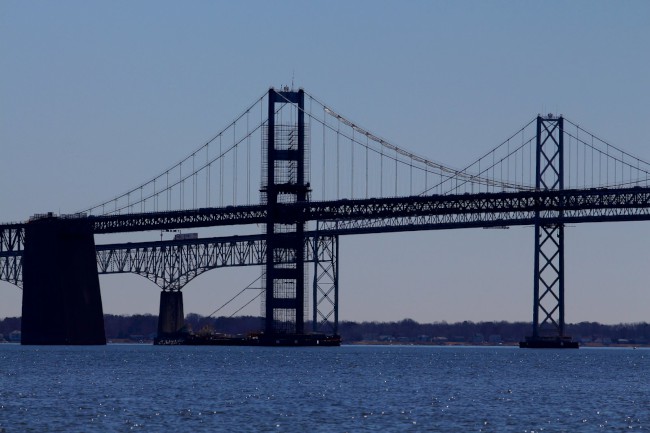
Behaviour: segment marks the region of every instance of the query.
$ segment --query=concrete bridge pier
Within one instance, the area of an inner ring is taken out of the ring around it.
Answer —
[[[25,247],[23,261],[22,345],[101,345],[106,344],[101,296],[97,268],[95,248],[92,228],[87,219],[75,218],[60,218],[49,215],[30,221],[25,227]]]
[[[161,291],[157,337],[159,338],[172,337],[177,336],[184,331],[184,318],[183,297],[181,291]]]

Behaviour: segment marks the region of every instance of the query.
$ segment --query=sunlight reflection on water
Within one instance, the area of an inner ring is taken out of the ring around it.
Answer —
[[[0,428],[6,431],[187,431],[431,431],[442,432],[473,431],[550,431],[639,430],[648,427],[650,420],[650,387],[645,379],[650,369],[648,349],[523,350],[514,348],[465,348],[394,346],[320,348],[159,347],[132,345],[97,347],[28,347],[0,345]]]

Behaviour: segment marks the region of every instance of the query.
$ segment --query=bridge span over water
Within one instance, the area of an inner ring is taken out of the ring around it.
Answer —
[[[530,344],[570,341],[564,330],[564,225],[591,222],[644,221],[650,219],[650,164],[602,140],[563,117],[552,115],[538,116],[479,159],[459,170],[407,151],[358,126],[304,91],[270,89],[225,129],[173,167],[125,193],[71,215],[36,215],[26,223],[0,225],[0,278],[23,288],[23,344],[105,344],[98,274],[134,272],[151,280],[162,288],[158,331],[160,336],[177,334],[183,326],[182,287],[201,273],[221,267],[260,265],[266,335],[302,334],[310,331],[337,334],[338,321],[338,240],[340,236],[389,232],[529,225],[534,227],[533,312]],[[95,245],[94,235],[225,226],[239,227],[256,224],[265,228],[261,234]],[[313,329],[305,330],[305,319],[311,318]],[[308,263],[313,263],[312,278],[308,278]]]

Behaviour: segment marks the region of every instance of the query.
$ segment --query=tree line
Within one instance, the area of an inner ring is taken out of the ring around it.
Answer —
[[[411,318],[398,321],[384,322],[373,321],[369,322],[341,321],[339,325],[339,333],[345,343],[378,342],[411,342],[440,344],[451,343],[516,343],[531,334],[532,325],[528,322],[489,321],[479,322],[466,321],[451,323],[445,322],[419,323]],[[582,322],[566,325],[566,333],[575,339],[584,342],[650,344],[650,324],[645,322],[609,325],[592,322]],[[108,340],[147,340],[156,335],[158,318],[149,314],[124,316],[106,314],[104,318],[106,336]],[[263,329],[264,318],[249,316],[211,318],[189,313],[186,317],[186,327],[189,332],[214,332],[233,335],[258,331]],[[20,330],[20,318],[15,317],[0,319],[0,333],[7,337],[12,331]],[[311,325],[308,321],[305,329],[311,329]]]

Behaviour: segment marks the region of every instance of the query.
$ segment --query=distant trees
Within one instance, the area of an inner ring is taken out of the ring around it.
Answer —
[[[440,342],[448,341],[457,342],[472,342],[480,338],[487,342],[490,336],[498,336],[501,341],[519,341],[525,336],[531,333],[531,324],[523,322],[482,322],[476,323],[469,321],[450,323],[444,321],[425,324],[421,324],[411,319],[406,319],[396,322],[349,322],[345,321],[340,324],[340,332],[344,341],[349,342],[355,342],[364,340],[375,341],[395,340],[422,341],[431,341],[436,338]]]
[[[264,324],[263,318],[251,316],[227,317],[209,318],[193,313],[186,316],[186,322],[189,330],[196,332],[206,329],[216,333],[229,334],[246,334],[250,332],[263,330]]]
[[[567,325],[567,333],[575,338],[580,337],[587,337],[595,339],[605,339],[609,338],[613,341],[617,341],[622,339],[643,344],[650,344],[650,324],[645,322],[637,323],[620,324],[612,325],[605,325],[595,322],[579,322],[581,323]]]
[[[0,334],[3,334],[5,339],[9,336],[10,333],[16,330],[21,330],[21,319],[18,317],[9,317],[0,321]]]
[[[421,324],[410,319],[405,319],[398,322],[351,322],[345,321],[340,324],[340,332],[345,342],[356,342],[364,340],[371,340],[380,341],[389,339],[415,341],[427,341],[435,339],[439,342],[473,342],[488,341],[517,342],[532,333],[532,324],[525,322],[508,322],[504,321],[482,322],[463,321],[454,323],[440,322]],[[641,344],[650,344],[650,324],[645,322],[625,324],[606,325],[595,322],[583,322],[575,324],[568,324],[565,332],[576,340],[600,342],[607,340],[614,342],[621,340],[627,340]]]
[[[105,333],[108,339],[128,339],[134,336],[141,336],[147,338],[153,335],[157,332],[157,327],[158,317],[150,314],[126,316],[112,315],[108,314],[104,316]]]
[[[510,322],[500,321],[476,322],[468,321],[449,323],[444,321],[422,324],[408,318],[400,321],[386,322],[364,322],[342,321],[339,325],[339,330],[344,342],[350,343],[366,341],[427,342],[439,343],[450,342],[466,343],[495,342],[517,342],[531,334],[531,324],[524,322]],[[602,342],[618,342],[619,340],[637,344],[650,344],[650,326],[647,322],[610,325],[606,325],[595,322],[582,322],[567,325],[567,334],[572,336],[575,340]],[[186,316],[187,329],[196,333],[203,332],[213,332],[225,334],[243,334],[262,330],[264,325],[263,318],[251,316],[227,317],[211,318],[192,313]],[[125,316],[107,314],[103,317],[107,339],[133,339],[148,338],[156,334],[158,317],[150,314]],[[11,332],[21,328],[21,320],[17,317],[0,319],[0,333],[7,338]],[[311,323],[307,322],[306,329],[311,329]]]

